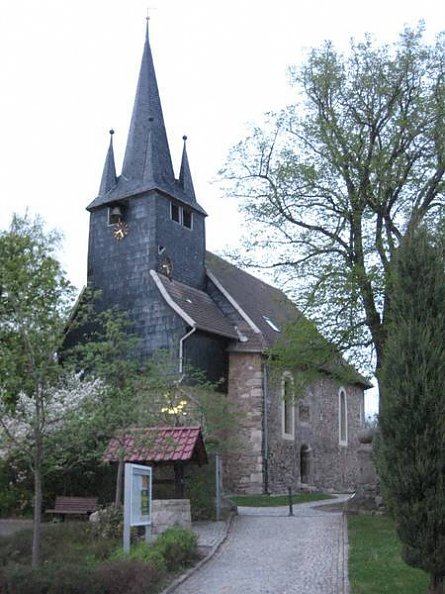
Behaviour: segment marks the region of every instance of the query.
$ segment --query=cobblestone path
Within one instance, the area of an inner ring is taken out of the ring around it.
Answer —
[[[228,537],[214,557],[175,589],[174,594],[348,594],[345,557],[347,549],[346,536],[343,515],[337,511],[329,513],[311,505],[306,505],[294,507],[294,516],[288,518],[286,508],[277,508],[247,511],[247,515],[240,515],[235,518]]]

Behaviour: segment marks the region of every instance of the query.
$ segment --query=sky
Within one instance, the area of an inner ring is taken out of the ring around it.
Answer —
[[[111,128],[115,130],[114,143],[118,175],[121,169],[144,41],[147,9],[150,16],[150,39],[174,168],[178,176],[183,134],[188,136],[187,147],[197,199],[209,214],[207,221],[207,248],[215,252],[236,248],[242,233],[249,233],[237,212],[237,205],[223,194],[217,175],[231,147],[246,136],[249,123],[261,123],[263,113],[292,104],[293,90],[288,83],[288,68],[302,61],[307,50],[330,38],[338,47],[346,49],[351,38],[361,39],[367,31],[383,41],[394,41],[405,25],[414,26],[423,18],[429,38],[445,27],[445,3],[440,0],[378,0],[314,0],[310,3],[297,0],[187,0],[16,0],[3,2],[0,19],[0,228],[8,227],[13,212],[39,214],[50,227],[61,231],[65,238],[59,256],[71,282],[79,289],[85,284],[89,218],[85,208],[97,194]]]

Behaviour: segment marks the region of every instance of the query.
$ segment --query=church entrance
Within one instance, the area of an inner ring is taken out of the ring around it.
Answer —
[[[306,484],[310,482],[311,460],[310,461],[311,455],[311,450],[308,445],[303,444],[300,449],[300,482]]]

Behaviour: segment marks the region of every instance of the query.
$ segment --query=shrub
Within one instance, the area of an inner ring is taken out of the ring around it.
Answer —
[[[64,522],[57,524],[47,524],[43,526],[42,537],[42,558],[44,563],[53,563],[61,565],[65,563],[82,565],[91,561],[95,564],[108,558],[116,546],[116,540],[94,537],[87,522]],[[23,565],[31,565],[32,529],[25,529],[11,535],[0,538],[0,567],[12,563],[19,563]]]
[[[111,558],[116,548],[116,540],[109,538],[93,538],[91,542],[88,546],[88,550],[87,559],[90,563],[95,564],[98,562],[101,562]]]
[[[96,577],[101,588],[101,594],[150,594],[153,590],[160,582],[163,576],[153,565],[147,564],[142,561],[127,559],[118,559],[106,563],[98,567],[96,571]]]
[[[4,569],[0,578],[0,591],[4,594],[83,594],[100,594],[102,590],[95,574],[83,566],[80,571],[79,566],[70,564],[58,565],[49,564],[33,570],[30,566],[17,565],[11,565]]]
[[[215,491],[214,464],[212,463],[211,471],[208,469],[204,470],[200,468],[200,473],[190,476],[187,481],[187,496],[190,500],[192,520],[212,520],[215,516]]]
[[[17,562],[30,564],[31,560],[32,538],[32,529],[27,528],[14,533],[0,538],[0,565],[4,566],[8,564]]]
[[[112,560],[121,560],[125,559],[129,560],[142,561],[147,564],[153,565],[160,573],[164,574],[166,571],[166,563],[161,551],[156,548],[156,547],[145,542],[140,542],[133,546],[132,546],[129,553],[125,553],[122,548],[116,550],[112,556]]]
[[[154,548],[160,552],[164,558],[168,571],[174,571],[186,565],[194,560],[197,555],[197,536],[190,530],[179,528],[170,528],[158,536],[157,540],[155,541]]]
[[[123,531],[123,511],[122,506],[113,504],[111,504],[102,508],[95,513],[91,522],[90,520],[90,528],[94,536],[105,538],[121,538]]]

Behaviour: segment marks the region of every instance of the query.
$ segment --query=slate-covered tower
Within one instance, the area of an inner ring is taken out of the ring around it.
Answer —
[[[100,289],[102,297],[101,308],[116,306],[128,312],[135,323],[135,330],[141,337],[141,355],[150,355],[156,348],[169,348],[186,329],[183,321],[168,308],[155,285],[151,271],[157,271],[170,279],[174,279],[197,289],[203,289],[205,281],[205,212],[196,200],[186,149],[185,136],[179,179],[175,179],[150,47],[147,23],[146,36],[133,111],[121,175],[117,177],[114,158],[112,130],[98,196],[89,205],[90,218],[87,283],[89,287]]]

